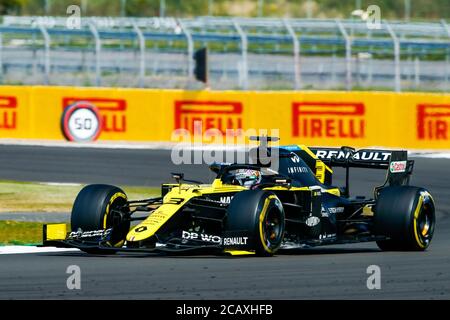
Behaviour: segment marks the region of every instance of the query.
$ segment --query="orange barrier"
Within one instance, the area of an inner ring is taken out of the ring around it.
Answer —
[[[450,149],[450,94],[414,93],[313,91],[303,92],[286,91],[273,92],[151,90],[145,89],[52,87],[4,86],[0,88],[0,138],[53,139],[64,140],[60,126],[60,120],[64,107],[76,101],[89,101],[98,107],[103,121],[103,129],[99,140],[142,141],[170,141],[173,130],[181,127],[193,133],[195,121],[202,120],[202,131],[213,127],[223,132],[228,128],[237,129],[279,129],[282,144],[301,144],[327,146],[349,145],[359,147],[373,146],[394,147],[413,149]]]

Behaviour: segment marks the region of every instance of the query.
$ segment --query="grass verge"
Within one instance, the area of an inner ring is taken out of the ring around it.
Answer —
[[[0,221],[0,245],[23,245],[34,244],[34,245],[42,243],[42,229],[43,223],[35,222],[29,222],[7,221]]]
[[[0,212],[31,212],[70,212],[74,201],[78,193],[85,185],[54,184],[7,181],[0,181]],[[0,220],[0,245],[34,245],[42,243],[42,229],[43,223],[37,222],[26,222],[18,221]],[[128,196],[130,200],[148,198],[160,195],[160,189],[152,187],[138,187],[124,186],[123,189]]]
[[[85,185],[53,184],[24,182],[6,181],[0,181],[0,212],[70,212],[74,201],[78,193]],[[122,186],[123,189],[130,200],[141,199],[157,196],[160,194],[160,189],[153,187],[140,187]]]

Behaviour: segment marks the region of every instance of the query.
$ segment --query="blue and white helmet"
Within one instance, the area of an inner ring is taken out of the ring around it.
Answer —
[[[234,178],[241,186],[250,187],[259,183],[260,183],[261,179],[261,175],[260,171],[256,170],[248,169],[240,169],[236,170]]]

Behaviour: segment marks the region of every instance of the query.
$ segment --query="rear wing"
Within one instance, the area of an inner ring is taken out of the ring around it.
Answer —
[[[414,165],[414,160],[408,160],[408,156],[407,151],[403,150],[362,149],[356,150],[347,147],[337,148],[327,148],[311,147],[310,150],[321,160],[330,167],[357,168],[379,169],[383,169],[387,170],[387,177],[386,181],[391,185],[407,185],[409,182],[409,178],[412,173]]]

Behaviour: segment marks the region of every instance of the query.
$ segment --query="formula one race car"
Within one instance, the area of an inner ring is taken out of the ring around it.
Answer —
[[[301,145],[269,147],[267,142],[277,138],[255,137],[261,144],[252,150],[252,164],[238,164],[214,163],[209,167],[217,175],[211,185],[183,179],[183,174],[172,174],[177,183],[163,184],[161,197],[129,202],[124,191],[117,187],[106,185],[88,185],[81,190],[75,201],[71,216],[71,232],[65,233],[65,224],[51,224],[44,226],[44,246],[75,247],[89,253],[106,254],[121,251],[146,252],[180,252],[200,250],[211,252],[237,254],[241,253],[268,256],[273,255],[279,249],[299,248],[323,245],[370,241],[375,241],[382,250],[424,250],[430,245],[435,225],[435,207],[432,195],[425,189],[408,185],[414,162],[407,159],[407,151],[370,150],[366,149],[357,151],[349,147],[335,148],[311,148]],[[374,199],[354,198],[349,195],[349,171],[351,167],[382,169],[387,171],[385,183],[374,188]],[[346,168],[346,186],[339,188],[332,185],[332,168],[337,166]],[[262,162],[277,150],[278,170],[274,170]],[[145,217],[136,217],[137,212],[146,212]]]

